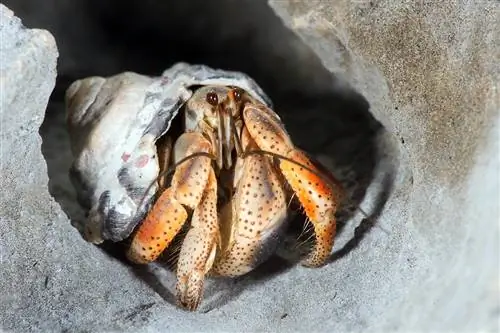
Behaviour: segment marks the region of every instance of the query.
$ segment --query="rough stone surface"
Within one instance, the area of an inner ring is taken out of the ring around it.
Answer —
[[[403,224],[399,238],[405,239],[401,246],[409,251],[406,261],[413,271],[407,275],[402,267],[386,273],[392,282],[389,293],[370,305],[369,311],[358,314],[357,319],[365,323],[354,325],[356,329],[367,328],[371,330],[428,331],[452,330],[457,331],[498,330],[499,311],[498,262],[499,181],[498,164],[499,71],[498,60],[499,3],[494,1],[466,2],[445,2],[337,1],[332,6],[326,2],[270,1],[271,5],[283,19],[287,26],[296,32],[320,57],[328,69],[342,76],[368,99],[372,112],[394,136],[398,136],[408,157],[405,167],[412,175],[412,180],[400,189],[408,198],[402,215],[395,221],[386,216],[378,221],[381,226]],[[384,265],[383,261],[372,261],[366,271],[373,271],[376,265]],[[395,298],[387,303],[388,294]]]
[[[50,33],[44,30],[26,29],[10,10],[0,4],[0,75],[1,91],[0,132],[1,136],[0,185],[2,189],[0,196],[0,326],[2,330],[23,332],[34,331],[92,330],[99,327],[103,321],[108,321],[110,326],[117,328],[112,318],[129,316],[144,304],[149,304],[159,297],[145,289],[141,293],[142,284],[127,268],[109,258],[95,247],[90,246],[77,235],[59,206],[49,194],[47,186],[48,181],[47,166],[41,151],[41,139],[38,130],[44,118],[45,109],[55,83],[58,52],[54,39]],[[104,291],[113,284],[118,292],[112,295]],[[113,303],[124,305],[120,307],[98,306]],[[100,287],[103,281],[107,281],[104,290]],[[98,307],[99,312],[88,311]]]
[[[124,2],[68,1],[53,0],[42,8],[37,0],[14,0],[5,2],[31,27],[48,28],[60,45],[59,84],[51,99],[40,133],[43,139],[42,149],[48,169],[41,157],[38,130],[52,85],[56,55],[53,41],[39,48],[28,47],[34,30],[23,30],[2,6],[1,24],[2,108],[2,189],[0,223],[0,326],[7,331],[124,331],[129,332],[188,331],[218,332],[237,331],[323,332],[370,331],[497,331],[500,311],[498,277],[498,209],[499,175],[498,66],[495,62],[499,4],[494,2],[296,1],[271,1],[271,6],[298,38],[286,30],[264,1],[190,1],[176,7],[161,1]],[[271,97],[295,140],[308,150],[325,155],[353,171],[355,180],[368,189],[356,203],[369,213],[375,210],[375,224],[362,222],[359,213],[343,222],[330,265],[317,271],[274,261],[242,279],[209,282],[200,314],[185,313],[172,306],[173,277],[161,264],[135,268],[122,263],[114,251],[102,251],[83,240],[60,209],[72,216],[76,201],[66,173],[71,161],[61,93],[67,87],[66,76],[70,81],[90,75],[107,75],[125,70],[157,74],[173,60],[195,62],[249,72]],[[365,114],[367,104],[344,83],[354,86],[370,102],[370,110],[387,129],[372,137]],[[20,64],[24,70],[12,70],[11,63]],[[183,46],[176,49],[165,40]]]

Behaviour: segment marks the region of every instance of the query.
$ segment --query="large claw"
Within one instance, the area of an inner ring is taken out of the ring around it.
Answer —
[[[137,230],[133,237],[131,245],[126,256],[132,261],[138,263],[145,263],[153,261],[161,254],[179,232],[186,221],[188,214],[184,206],[194,209],[198,206],[206,186],[211,168],[211,158],[203,156],[197,156],[183,163],[177,167],[172,179],[171,186],[164,191]],[[185,133],[178,139],[174,148],[174,157],[177,161],[196,152],[211,153],[211,144],[200,133]]]
[[[296,163],[284,159],[280,159],[279,166],[281,171],[295,193],[307,216],[313,224],[315,233],[315,245],[309,256],[302,263],[306,266],[317,267],[323,265],[329,256],[333,246],[336,229],[336,222],[335,215],[338,203],[341,197],[341,188],[335,183],[330,184],[319,176],[320,172],[304,153],[295,148],[287,133],[273,112],[262,104],[254,103],[248,103],[243,110],[243,117],[250,135],[256,142],[260,149],[284,156]],[[297,162],[307,167],[298,166]]]
[[[222,251],[217,257],[213,270],[215,274],[226,276],[237,276],[245,274],[254,268],[271,254],[277,244],[277,235],[287,216],[287,204],[283,187],[277,174],[278,170],[271,165],[268,155],[250,155],[238,161],[235,172],[236,182],[236,191],[232,200],[221,217]],[[244,129],[242,137],[243,147],[257,148],[255,144]]]
[[[181,229],[188,216],[186,211],[176,198],[175,194],[170,187],[163,192],[143,222],[138,228],[137,232],[134,236],[130,247],[127,253],[127,258],[133,262],[144,264],[155,260],[168,246]]]

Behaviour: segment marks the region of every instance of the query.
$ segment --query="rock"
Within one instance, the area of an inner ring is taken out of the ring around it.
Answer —
[[[388,253],[372,262],[356,257],[365,263],[365,274],[383,275],[383,284],[370,281],[371,291],[362,286],[349,298],[353,301],[347,315],[337,308],[331,316],[340,319],[355,315],[356,321],[329,322],[322,327],[343,331],[349,329],[379,331],[469,331],[498,330],[499,314],[498,291],[498,223],[499,217],[498,148],[499,102],[498,87],[499,69],[496,54],[498,54],[499,2],[402,2],[366,1],[306,2],[270,0],[270,4],[289,28],[296,32],[309,47],[318,54],[325,66],[332,72],[344,78],[367,98],[372,113],[398,139],[407,158],[400,167],[411,173],[411,179],[397,188],[395,196],[406,196],[400,216],[390,214],[397,209],[393,202],[377,223],[392,232],[384,244],[394,243],[395,239],[405,239],[393,250],[401,253],[397,257]],[[382,251],[380,243],[373,243],[371,251]],[[351,286],[353,281],[347,278],[342,284]],[[391,260],[397,261],[391,269]]]
[[[40,146],[42,141],[38,131],[43,120],[46,106],[55,84],[58,52],[54,38],[48,31],[25,28],[13,12],[0,4],[0,38],[2,42],[0,53],[0,77],[2,88],[0,117],[1,132],[0,223],[0,326],[2,330],[23,332],[34,331],[61,331],[84,327],[91,330],[99,329],[101,323],[112,318],[130,315],[129,309],[141,309],[144,305],[156,301],[152,292],[142,292],[144,287],[128,269],[99,250],[85,242],[70,224],[60,207],[49,194],[47,168]],[[113,285],[121,292],[111,295],[106,290]],[[120,328],[119,323],[111,322],[108,327]],[[112,303],[122,304],[118,307],[109,307]]]

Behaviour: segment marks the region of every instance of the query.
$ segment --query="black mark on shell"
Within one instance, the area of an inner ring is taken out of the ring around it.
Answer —
[[[163,100],[159,109],[153,120],[145,129],[143,135],[149,134],[157,138],[169,129],[172,121],[184,103],[179,96],[176,100],[172,99],[167,99]],[[146,100],[148,97],[146,95]],[[154,98],[159,98],[158,96]]]
[[[149,200],[145,200],[146,192],[149,188],[137,187],[134,186],[135,181],[133,177],[130,176],[129,169],[123,166],[118,173],[118,180],[120,184],[125,190],[130,199],[138,206],[142,203],[143,204],[147,204]]]
[[[117,206],[125,204],[127,198],[121,198],[116,206],[110,205],[110,190],[103,192],[99,198],[98,212],[104,222],[102,229],[102,234],[104,238],[117,242],[122,240],[129,236],[133,229],[142,219],[144,213],[133,216],[129,216],[118,212]]]

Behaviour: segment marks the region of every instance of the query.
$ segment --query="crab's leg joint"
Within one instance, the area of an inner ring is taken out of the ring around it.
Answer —
[[[280,159],[279,168],[296,195],[306,214],[314,226],[315,238],[315,244],[311,253],[303,262],[304,266],[317,267],[323,265],[329,257],[333,246],[336,229],[336,221],[335,217],[341,189],[333,184],[326,183],[324,179],[319,176],[319,171],[303,152],[295,148],[287,133],[272,111],[264,106],[251,103],[246,105],[243,111],[243,117],[248,131],[261,150],[267,151],[284,156],[291,160]],[[308,168],[303,168],[292,161],[296,161]]]

